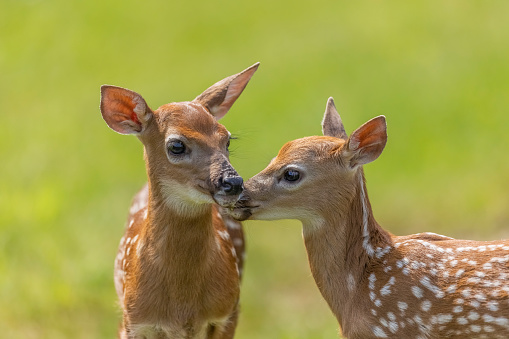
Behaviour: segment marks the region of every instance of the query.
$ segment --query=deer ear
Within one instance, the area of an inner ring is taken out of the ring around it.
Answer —
[[[332,97],[330,97],[327,102],[326,108],[322,122],[322,131],[324,136],[329,136],[339,138],[344,140],[348,139],[345,129],[339,114],[335,106],[334,101]]]
[[[226,78],[214,84],[193,100],[206,107],[209,112],[218,120],[222,118],[229,110],[233,104],[241,94],[254,73],[258,69],[259,63],[254,64],[254,65],[239,73]]]
[[[145,129],[147,124],[153,113],[147,105],[142,96],[137,93],[130,90],[119,87],[107,85],[101,86],[101,102],[100,107],[103,118],[110,128],[121,134],[139,134]]]
[[[344,151],[349,159],[350,167],[354,167],[366,164],[375,160],[380,156],[386,144],[387,140],[386,120],[384,116],[379,116],[370,120],[354,131],[348,140]]]

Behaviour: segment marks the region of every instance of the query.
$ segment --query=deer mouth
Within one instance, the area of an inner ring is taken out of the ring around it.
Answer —
[[[227,211],[228,214],[238,221],[242,221],[250,218],[253,213],[253,210],[256,210],[261,205],[256,205],[250,200],[248,196],[242,193],[237,201],[234,206]]]
[[[230,209],[227,212],[231,217],[238,221],[242,221],[246,220],[250,218],[252,214],[252,208],[239,208],[235,207]]]

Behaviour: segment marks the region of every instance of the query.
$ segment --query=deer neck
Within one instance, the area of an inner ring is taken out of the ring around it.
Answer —
[[[391,242],[391,236],[379,226],[373,215],[366,188],[362,168],[355,175],[355,189],[352,195],[346,198],[344,196],[329,200],[331,204],[329,209],[318,219],[303,221],[303,234],[312,273],[321,292],[341,324],[344,317],[350,308],[348,306],[354,304],[362,281],[366,279],[369,268],[377,259],[377,254],[387,249]]]
[[[145,248],[144,255],[140,256],[140,260],[146,259],[147,265],[153,265],[153,269],[161,269],[165,271],[170,271],[174,278],[178,276],[178,272],[192,280],[192,272],[199,274],[206,268],[210,260],[214,260],[214,254],[218,252],[218,242],[216,238],[212,213],[213,203],[195,204],[191,202],[181,201],[178,206],[173,203],[168,203],[169,199],[173,201],[178,200],[178,197],[168,197],[171,192],[158,180],[148,173],[149,199],[147,210],[147,225],[140,236]]]

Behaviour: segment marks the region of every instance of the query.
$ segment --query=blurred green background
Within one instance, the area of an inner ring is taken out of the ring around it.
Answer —
[[[1,0],[0,5],[0,263],[0,326],[3,338],[115,338],[119,315],[111,272],[131,197],[146,180],[141,145],[135,138],[116,134],[105,125],[99,111],[99,86],[106,83],[126,87],[141,93],[153,109],[170,101],[190,100],[215,82],[260,61],[262,65],[232,110],[221,122],[239,139],[233,145],[232,163],[246,179],[263,168],[287,140],[318,133],[327,98],[333,95],[349,133],[375,115],[386,114],[390,139],[382,157],[366,167],[369,193],[378,221],[395,235],[431,231],[461,238],[490,239],[509,238],[509,1],[434,1],[418,2],[310,1],[135,1]],[[318,292],[309,271],[298,221],[247,222],[248,258],[242,293],[242,312],[237,338],[337,338],[337,324]]]

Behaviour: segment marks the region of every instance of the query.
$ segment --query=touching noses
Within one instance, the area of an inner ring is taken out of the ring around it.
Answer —
[[[239,176],[231,176],[223,179],[221,183],[221,186],[226,195],[237,195],[241,193],[243,189],[243,178]]]

